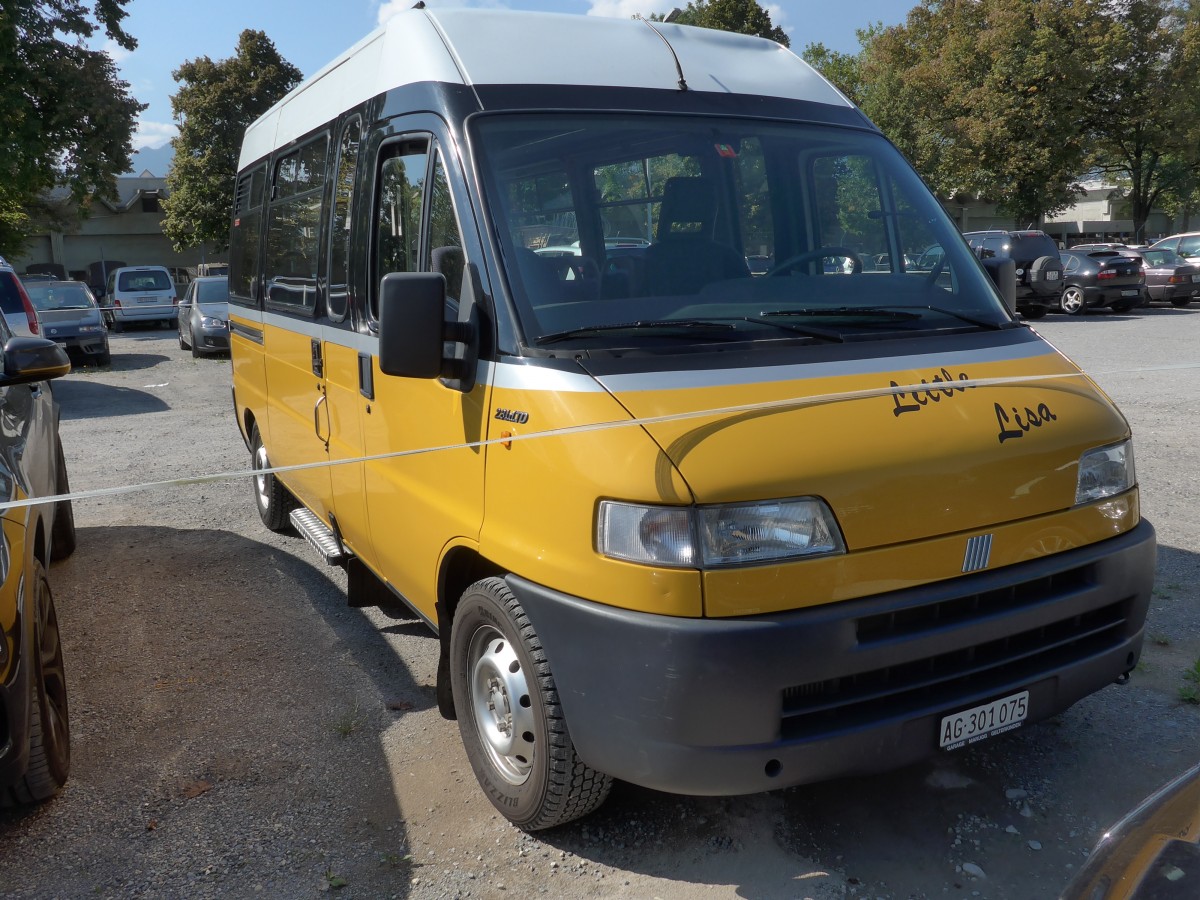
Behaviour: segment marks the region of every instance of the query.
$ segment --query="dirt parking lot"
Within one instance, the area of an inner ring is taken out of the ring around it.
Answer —
[[[258,520],[246,477],[77,500],[78,552],[50,571],[64,634],[74,740],[72,777],[61,797],[35,811],[0,810],[0,897],[302,897],[505,898],[533,896],[604,898],[1054,897],[1106,827],[1156,786],[1200,760],[1200,707],[1181,700],[1185,672],[1200,656],[1200,311],[1153,308],[1131,315],[1045,318],[1036,328],[1090,371],[1133,423],[1144,512],[1158,530],[1161,553],[1144,657],[1129,685],[1108,687],[1055,719],[897,772],[741,798],[679,798],[619,784],[599,814],[548,833],[525,836],[496,815],[474,782],[454,724],[440,719],[433,694],[437,643],[420,623],[346,607],[342,574],[323,565],[300,538],[270,534]],[[73,489],[79,491],[246,470],[250,460],[233,420],[227,358],[193,360],[166,330],[114,334],[112,369],[80,369],[55,384]]]

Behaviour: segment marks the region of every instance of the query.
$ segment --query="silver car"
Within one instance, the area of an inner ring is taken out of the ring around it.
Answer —
[[[230,350],[228,301],[229,295],[227,276],[194,278],[178,308],[178,340],[181,349],[191,349],[193,357],[214,353],[226,353]]]
[[[42,335],[58,343],[69,351],[75,351],[97,365],[108,365],[111,361],[107,327],[102,318],[100,309],[87,285],[77,281],[39,281],[26,284],[26,291],[37,313]]]

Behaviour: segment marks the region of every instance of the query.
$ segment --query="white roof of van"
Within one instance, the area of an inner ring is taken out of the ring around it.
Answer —
[[[665,37],[679,60],[689,90],[805,100],[845,107],[851,104],[818,73],[783,46],[761,38],[696,27],[622,19],[566,14],[466,8],[434,10],[414,8],[397,14],[282,99],[247,130],[239,168],[327,122],[345,110],[396,87],[423,82],[469,85],[571,85],[678,89],[678,74]]]

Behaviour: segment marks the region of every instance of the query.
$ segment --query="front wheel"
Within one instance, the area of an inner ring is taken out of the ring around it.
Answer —
[[[466,589],[455,613],[450,638],[451,677],[455,709],[466,752],[482,789],[499,812],[520,828],[531,831],[557,826],[589,814],[605,802],[613,779],[588,767],[575,753],[546,656],[521,604],[501,578],[487,578]]]
[[[1086,304],[1085,298],[1082,289],[1076,286],[1069,286],[1064,289],[1060,299],[1060,307],[1062,312],[1068,315],[1080,315],[1084,312]]]
[[[298,504],[294,497],[273,473],[263,472],[254,476],[254,493],[256,504],[260,517],[267,528],[276,532],[284,532],[290,529],[290,513]],[[257,425],[254,425],[251,434],[252,456],[252,468],[256,470],[270,469],[270,462]]]
[[[1189,297],[1184,297],[1171,300],[1172,306],[1181,308],[1189,306],[1191,303],[1193,298]]]
[[[4,791],[0,791],[0,799],[5,805],[42,803],[57,794],[67,779],[70,767],[70,727],[62,646],[55,608],[48,578],[41,562],[34,558],[32,572],[34,611],[34,655],[30,683],[29,760],[25,773]]]

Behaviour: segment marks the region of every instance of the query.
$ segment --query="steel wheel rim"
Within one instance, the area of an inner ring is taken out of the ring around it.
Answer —
[[[270,499],[267,481],[269,475],[262,473],[255,475],[256,496],[261,509],[269,508]],[[265,447],[261,445],[255,450],[254,459],[254,468],[260,470],[269,468],[269,463]]]
[[[512,644],[502,632],[492,626],[483,626],[476,630],[470,642],[468,662],[471,713],[482,744],[494,768],[505,781],[514,786],[526,783],[533,768],[536,750],[532,700],[523,665]]]
[[[1071,313],[1075,312],[1082,308],[1083,304],[1083,300],[1082,293],[1073,288],[1067,288],[1062,295],[1062,304],[1064,311]]]
[[[43,745],[48,755],[57,760],[60,767],[64,766],[69,754],[69,720],[64,663],[60,636],[55,609],[49,594],[43,585],[39,590],[38,605],[38,652],[39,672],[45,704],[42,726]]]

